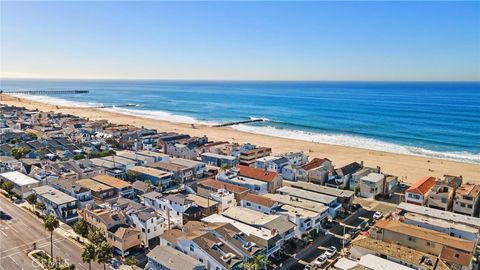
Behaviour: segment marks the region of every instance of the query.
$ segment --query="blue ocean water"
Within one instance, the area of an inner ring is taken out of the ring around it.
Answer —
[[[235,126],[236,129],[251,132],[318,142],[351,146],[383,151],[428,156],[476,163],[480,163],[480,82],[246,82],[206,81],[149,81],[19,80],[3,79],[0,84],[2,90],[26,89],[73,89],[90,90],[90,94],[33,97],[37,100],[51,103],[77,105],[117,105],[130,103],[141,104],[138,108],[114,108],[120,112],[176,122],[197,123],[216,123],[254,118],[266,118],[266,122]]]

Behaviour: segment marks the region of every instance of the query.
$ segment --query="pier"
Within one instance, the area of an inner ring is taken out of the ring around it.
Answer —
[[[35,95],[40,94],[38,95],[58,94],[85,94],[89,93],[89,90],[0,90],[0,94],[20,94]]]
[[[212,127],[223,127],[235,125],[242,124],[246,124],[256,122],[264,122],[264,120],[262,119],[252,119],[250,120],[240,121],[224,123],[224,124],[215,125]]]

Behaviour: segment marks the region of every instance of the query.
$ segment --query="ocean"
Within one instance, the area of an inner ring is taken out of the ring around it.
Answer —
[[[236,129],[256,133],[323,143],[357,147],[390,152],[424,156],[480,164],[480,82],[282,82],[184,81],[62,80],[24,80],[2,79],[0,89],[5,90],[89,90],[90,94],[43,96],[24,96],[39,101],[53,104],[79,106],[137,104],[141,106],[135,107],[110,109],[118,112],[174,122],[211,124],[260,118],[267,121],[243,125],[232,126]]]

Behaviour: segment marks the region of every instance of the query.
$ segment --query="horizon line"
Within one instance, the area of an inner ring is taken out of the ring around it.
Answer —
[[[0,80],[42,80],[46,81],[50,80],[81,81],[152,81],[189,82],[199,81],[202,82],[420,82],[437,82],[441,83],[454,82],[461,82],[480,83],[480,79],[476,80],[455,80],[451,79],[441,80],[427,80],[429,79],[421,80],[374,80],[348,79],[340,80],[336,79],[332,80],[326,79],[284,79],[286,80],[278,79],[201,79],[183,78],[179,79],[151,78],[125,78],[107,77],[103,78],[99,77],[81,77],[77,78],[73,77],[4,77],[0,76]]]

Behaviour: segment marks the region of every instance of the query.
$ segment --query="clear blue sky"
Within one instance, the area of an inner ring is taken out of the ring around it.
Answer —
[[[472,2],[241,2],[20,2],[1,1],[1,71],[3,77],[84,78],[195,79],[249,80],[480,80],[480,2]]]

